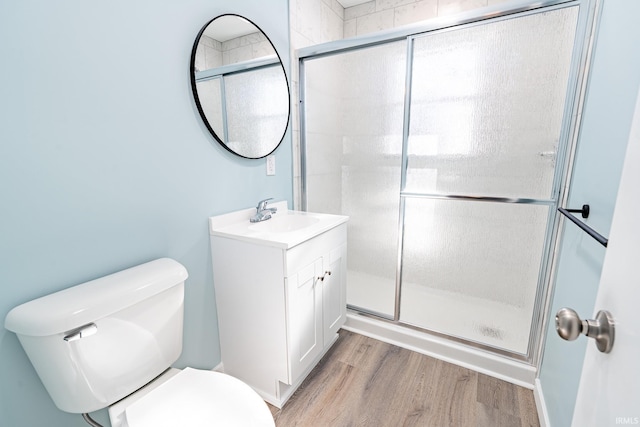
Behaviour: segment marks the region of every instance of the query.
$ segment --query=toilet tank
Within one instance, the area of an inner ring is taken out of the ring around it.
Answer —
[[[179,357],[182,349],[184,282],[188,275],[185,267],[170,258],[159,259],[51,294],[20,305],[9,312],[5,320],[6,329],[15,332],[49,394],[58,408],[70,413],[88,413],[108,406],[133,392],[163,372]]]

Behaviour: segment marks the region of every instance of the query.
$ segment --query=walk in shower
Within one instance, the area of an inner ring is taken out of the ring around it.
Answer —
[[[347,301],[350,308],[400,324],[417,328],[529,362],[538,343],[548,284],[557,219],[556,210],[561,197],[569,161],[593,11],[589,1],[548,1],[477,16],[465,16],[456,22],[437,20],[420,27],[327,44],[300,50],[302,205],[305,210],[349,215]]]

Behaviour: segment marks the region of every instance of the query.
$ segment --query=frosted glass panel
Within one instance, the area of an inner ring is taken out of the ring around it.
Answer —
[[[289,106],[288,92],[280,89],[286,86],[286,80],[281,67],[277,65],[253,70],[246,72],[225,76],[225,88],[228,134],[226,144],[235,152],[239,152],[248,157],[259,157],[264,155],[266,147],[274,146],[274,141],[281,141],[288,122]]]
[[[406,192],[478,195],[547,199],[551,197],[555,163],[561,130],[566,91],[578,12],[578,6],[418,37],[415,41],[412,86],[410,136],[408,144],[408,170]]]
[[[543,250],[549,207],[541,205],[532,205],[407,198],[406,203],[403,254],[401,320],[424,328],[520,353],[526,353]]]
[[[517,354],[530,355],[528,347],[542,270],[546,271],[545,245],[550,212],[554,212],[556,165],[567,138],[565,108],[579,9],[573,6],[509,16],[423,34],[397,42],[304,59],[305,160],[307,210],[349,215],[347,303],[357,308],[390,317],[398,315],[400,322]],[[404,153],[402,144],[407,42],[413,42],[408,134]],[[516,203],[495,203],[472,198],[446,199],[440,195],[459,195],[514,198]],[[395,314],[396,274],[400,274],[400,308]],[[401,226],[402,252],[397,246]],[[536,199],[527,204],[521,199]]]
[[[225,135],[224,130],[224,120],[222,104],[222,94],[221,85],[222,79],[218,77],[209,80],[199,81],[196,84],[199,98],[206,117],[210,125],[216,134],[222,137]]]
[[[307,209],[311,211],[344,214],[350,217],[348,225],[348,271],[347,304],[392,317],[394,310],[398,237],[399,199],[401,176],[404,83],[406,48],[404,41],[371,48],[305,61],[306,85],[306,157]]]

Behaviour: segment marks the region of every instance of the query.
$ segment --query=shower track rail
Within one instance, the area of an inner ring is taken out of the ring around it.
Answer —
[[[421,193],[407,192],[403,191],[399,194],[404,197],[438,199],[449,200],[459,200],[504,203],[531,204],[535,204],[552,205],[556,203],[556,200],[548,199],[515,198],[504,197],[486,196],[463,195],[447,194],[439,194]]]

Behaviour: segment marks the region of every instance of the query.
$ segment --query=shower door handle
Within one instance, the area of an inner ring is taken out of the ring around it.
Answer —
[[[568,341],[573,341],[581,334],[595,339],[598,350],[604,353],[609,353],[613,347],[615,334],[615,328],[613,318],[609,312],[601,309],[597,314],[595,319],[582,320],[574,310],[566,307],[560,309],[557,313],[555,318],[556,328],[559,336]]]

